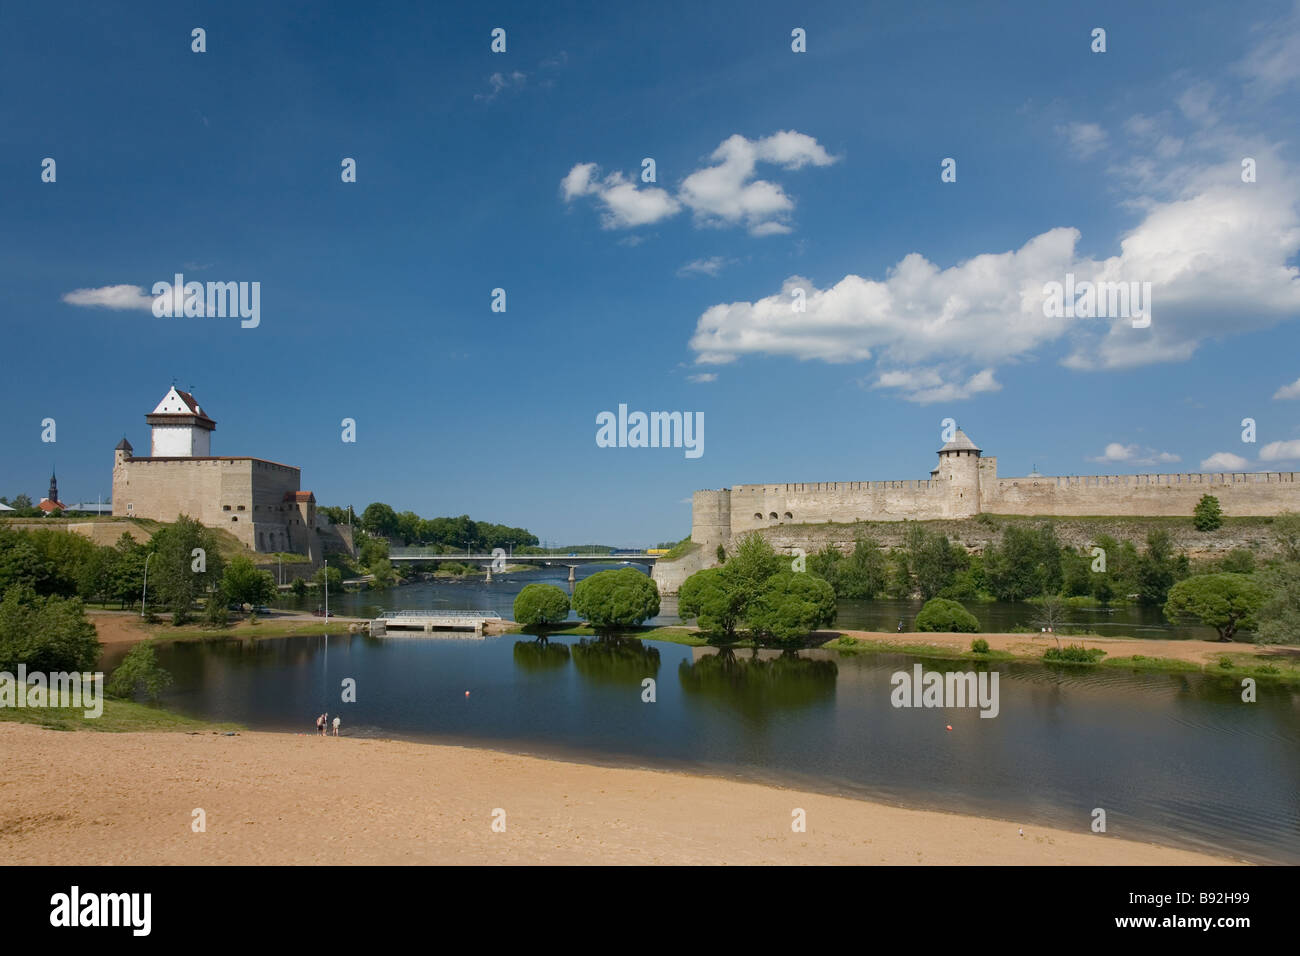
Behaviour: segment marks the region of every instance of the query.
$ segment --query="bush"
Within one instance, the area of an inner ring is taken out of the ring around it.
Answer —
[[[163,689],[173,681],[171,675],[157,664],[151,640],[145,640],[135,645],[112,673],[107,683],[106,690],[109,695],[120,698],[131,698],[141,688],[151,700],[156,700]]]
[[[301,578],[295,578],[291,585],[291,591],[296,596],[301,597],[306,593],[307,587],[306,582]]]
[[[926,632],[955,632],[974,633],[979,631],[978,620],[958,602],[943,598],[933,598],[926,602],[916,619],[914,625],[916,630]]]
[[[556,624],[563,621],[567,618],[570,608],[569,596],[560,588],[554,585],[538,583],[526,585],[518,594],[513,604],[513,618],[522,627],[537,627]]]
[[[783,571],[769,578],[762,590],[747,610],[746,617],[753,631],[786,642],[803,638],[820,627],[832,623],[836,614],[835,593],[827,582],[811,574]]]
[[[989,643],[984,639],[974,639],[971,644],[971,648],[972,652],[980,654],[985,654],[989,653],[990,649]]]
[[[1098,648],[1087,648],[1081,645],[1072,644],[1062,648],[1049,648],[1044,655],[1044,661],[1060,663],[1081,664],[1095,664],[1107,653],[1103,650]]]
[[[16,586],[9,589],[0,602],[0,670],[14,673],[21,662],[31,671],[50,672],[91,670],[101,654],[95,626],[86,618],[81,600],[77,598],[41,597],[28,587]]]
[[[599,572],[578,583],[575,588],[572,604],[574,610],[597,629],[608,629],[638,625],[659,613],[660,604],[658,590],[654,582],[646,575],[632,568],[624,568]]]
[[[1197,530],[1204,532],[1217,530],[1224,523],[1219,501],[1217,497],[1206,494],[1201,497],[1193,512],[1193,523]]]

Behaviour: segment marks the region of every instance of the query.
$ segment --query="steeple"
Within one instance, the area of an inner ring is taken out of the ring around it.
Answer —
[[[48,498],[51,502],[58,502],[57,479],[53,467],[52,468],[52,472],[49,489]]]

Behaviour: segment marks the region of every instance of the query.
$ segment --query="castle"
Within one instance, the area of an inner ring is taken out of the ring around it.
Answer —
[[[738,535],[783,524],[950,519],[969,518],[981,513],[1030,516],[1190,516],[1202,494],[1217,496],[1224,513],[1231,516],[1272,515],[1287,510],[1300,510],[1300,473],[1197,473],[1050,477],[1035,473],[1022,477],[999,478],[996,458],[986,456],[960,428],[938,452],[939,459],[928,480],[738,485],[729,489],[694,492],[691,539],[711,555],[719,544],[729,549]]]
[[[328,521],[318,527],[314,494],[300,489],[300,468],[252,457],[211,455],[211,434],[217,425],[189,393],[172,387],[145,420],[151,427],[150,457],[134,457],[132,446],[125,436],[115,449],[112,485],[112,515],[173,521],[183,513],[209,527],[227,530],[247,547],[258,552],[294,552],[308,556],[316,564],[323,558],[323,538],[340,534]]]

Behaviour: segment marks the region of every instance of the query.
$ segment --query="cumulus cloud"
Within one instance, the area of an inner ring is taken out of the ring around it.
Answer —
[[[684,265],[677,270],[677,276],[701,275],[717,276],[724,267],[732,261],[726,257],[717,256],[704,259],[696,259]]]
[[[1246,459],[1233,453],[1223,452],[1217,452],[1202,461],[1200,465],[1200,472],[1242,472],[1249,469],[1251,463]]]
[[[604,206],[602,224],[605,229],[628,228],[667,219],[685,208],[691,210],[696,226],[713,227],[744,226],[755,237],[791,232],[790,219],[795,203],[778,183],[755,178],[759,162],[795,171],[806,166],[827,166],[837,161],[813,137],[794,131],[783,131],[754,141],[737,134],[728,138],[710,155],[711,165],[695,170],[684,178],[675,196],[658,186],[642,186],[616,171],[602,178],[596,163],[577,163],[561,181],[561,193],[566,203],[588,195]]]
[[[680,205],[667,191],[655,186],[640,188],[618,171],[601,178],[599,166],[593,163],[576,164],[561,182],[561,194],[567,203],[583,196],[593,196],[602,207],[602,227],[606,229],[628,228],[655,223],[675,215],[680,209]]]
[[[1260,461],[1265,462],[1289,461],[1300,459],[1300,440],[1291,440],[1289,441],[1275,441],[1262,446],[1259,453]]]
[[[71,305],[87,307],[101,307],[119,311],[137,309],[152,310],[153,298],[139,286],[123,284],[96,288],[87,288],[77,289],[62,296],[62,301]]]
[[[688,381],[695,383],[710,383],[716,381],[718,377],[716,373],[696,373],[688,376]]]
[[[959,368],[944,381],[957,382],[974,371],[1025,360],[1052,344],[1061,350],[1061,364],[1076,370],[1118,369],[1189,359],[1206,340],[1265,329],[1300,315],[1300,270],[1290,263],[1300,252],[1300,177],[1270,146],[1251,150],[1275,174],[1249,185],[1240,182],[1241,143],[1207,140],[1219,154],[1215,162],[1146,165],[1131,161],[1118,172],[1135,190],[1121,203],[1138,211],[1140,220],[1118,239],[1118,253],[1101,260],[1079,254],[1080,231],[1064,225],[1033,236],[1016,249],[980,254],[945,268],[914,251],[906,255],[880,277],[851,274],[825,287],[796,274],[763,298],[714,304],[700,315],[689,343],[698,364],[724,364],[753,353],[834,362],[876,361],[881,373],[947,363]],[[1084,319],[1043,316],[1046,283],[1064,283],[1069,273],[1079,282],[1151,283],[1151,323],[1134,329],[1132,316]],[[1148,145],[1154,151],[1164,137],[1153,127]],[[926,394],[894,376],[908,395]],[[805,308],[795,311],[797,293]]]
[[[901,390],[907,400],[922,404],[965,399],[981,393],[999,391],[1002,386],[995,379],[993,369],[985,369],[972,375],[964,381],[953,378],[949,371],[933,368],[920,368],[884,372],[869,386],[875,388],[892,388]]]
[[[488,77],[488,91],[484,93],[475,93],[474,100],[482,102],[490,102],[496,99],[499,94],[506,90],[523,88],[527,80],[526,74],[517,70],[508,73],[500,72],[495,72]]]
[[[1072,150],[1081,158],[1087,158],[1105,148],[1107,144],[1107,134],[1097,123],[1086,123],[1072,122],[1063,126],[1057,126],[1057,132],[1067,140]]]
[[[1294,382],[1281,387],[1273,394],[1273,399],[1295,399],[1300,398],[1300,378]]]
[[[1180,456],[1135,444],[1127,445],[1113,441],[1107,445],[1101,456],[1089,457],[1089,461],[1104,463],[1125,463],[1139,465],[1152,465],[1173,463],[1181,461]]]

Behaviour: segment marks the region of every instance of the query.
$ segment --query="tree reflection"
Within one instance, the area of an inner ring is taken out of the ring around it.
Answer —
[[[513,647],[513,656],[516,666],[525,671],[537,672],[566,667],[570,659],[570,648],[564,643],[552,643],[544,638],[533,641],[516,641]]]
[[[754,716],[765,716],[770,709],[803,707],[831,699],[834,695],[838,676],[838,666],[834,660],[801,657],[793,649],[772,657],[747,656],[738,657],[731,648],[723,648],[717,653],[682,662],[679,667],[679,678],[685,693],[710,698]]]
[[[583,676],[597,682],[623,685],[630,684],[639,685],[644,678],[657,676],[660,665],[660,655],[657,648],[645,646],[640,639],[609,636],[592,639],[582,639],[571,647],[576,670]]]

